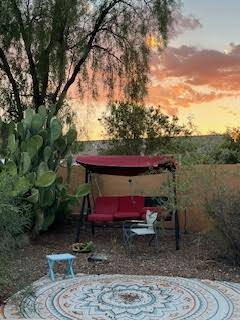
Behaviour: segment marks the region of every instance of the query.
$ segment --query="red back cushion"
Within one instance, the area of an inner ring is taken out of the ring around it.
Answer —
[[[96,200],[96,208],[95,212],[97,213],[106,214],[113,214],[117,211],[118,205],[118,197],[107,197],[103,196],[105,197],[98,197]]]
[[[122,196],[124,197],[119,197],[119,201],[118,210],[120,212],[140,212],[142,209],[144,205],[144,197],[140,196]]]

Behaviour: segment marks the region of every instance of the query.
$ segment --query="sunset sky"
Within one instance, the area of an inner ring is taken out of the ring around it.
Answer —
[[[184,0],[183,14],[187,18],[182,20],[170,37],[168,47],[162,54],[154,53],[151,62],[151,81],[147,103],[159,105],[165,113],[178,115],[181,122],[186,122],[188,118],[192,119],[199,133],[204,134],[214,132],[224,132],[227,127],[240,126],[240,4],[240,0]],[[80,125],[84,125],[89,139],[103,139],[102,130],[97,121],[105,107],[102,103],[93,104],[86,108],[79,109],[79,102],[76,98],[73,103],[77,110]]]

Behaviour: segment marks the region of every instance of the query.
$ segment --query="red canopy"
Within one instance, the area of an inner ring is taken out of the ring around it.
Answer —
[[[176,168],[176,160],[171,156],[130,156],[77,156],[76,161],[79,164],[83,166],[90,171],[95,173],[115,175],[132,176],[142,174],[150,170],[154,170],[156,174],[160,169],[166,169],[173,172]]]

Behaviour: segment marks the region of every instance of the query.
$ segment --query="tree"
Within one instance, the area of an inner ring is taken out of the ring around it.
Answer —
[[[240,128],[230,128],[229,127],[223,136],[223,140],[221,144],[216,147],[213,153],[213,159],[214,157],[215,162],[220,163],[232,164],[239,163],[240,161]]]
[[[171,14],[176,6],[175,0],[5,0],[0,2],[0,103],[6,114],[12,118],[23,119],[23,110],[30,106],[37,111],[40,105],[57,105],[56,112],[63,106],[68,90],[77,79],[79,89],[83,90],[88,82],[91,86],[91,91],[96,95],[99,82],[98,77],[111,95],[119,83],[126,96],[136,100],[141,98],[146,92],[146,86],[148,79],[149,48],[146,40],[148,36],[155,36],[165,45],[167,41],[168,26],[171,22]]]
[[[170,118],[169,116],[162,113],[159,106],[157,107],[147,107],[141,104],[124,102],[109,103],[109,110],[103,114],[103,117],[99,120],[105,129],[107,137],[111,139],[110,150],[108,150],[109,153],[132,154],[139,154],[142,152],[150,154],[156,151],[165,151],[166,149],[170,150],[169,146],[172,138],[181,135],[191,135],[191,128],[184,125],[180,125],[177,117],[174,116]]]

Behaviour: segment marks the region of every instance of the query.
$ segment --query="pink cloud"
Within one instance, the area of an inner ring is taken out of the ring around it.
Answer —
[[[149,87],[149,92],[148,101],[155,104],[159,104],[171,113],[177,112],[179,107],[188,107],[193,104],[213,101],[220,98],[232,96],[239,96],[240,84],[240,45],[230,44],[230,49],[226,52],[222,52],[215,50],[198,49],[193,47],[183,46],[178,48],[168,47],[161,56],[153,55],[151,63],[151,71],[152,83]]]

